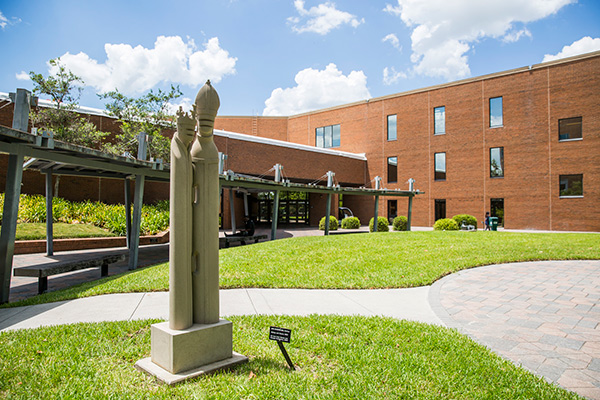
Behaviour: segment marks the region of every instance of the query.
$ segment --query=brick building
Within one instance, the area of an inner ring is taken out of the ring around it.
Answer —
[[[475,215],[480,222],[487,210],[498,216],[506,228],[521,229],[600,231],[600,51],[584,55],[363,101],[287,117],[218,116],[215,124],[217,148],[228,156],[225,167],[239,173],[257,176],[274,176],[270,168],[277,163],[283,164],[286,178],[305,183],[320,179],[329,170],[334,171],[341,186],[372,187],[376,176],[383,177],[383,186],[389,189],[408,189],[408,178],[416,179],[415,187],[426,193],[414,199],[412,220],[414,226],[432,226],[436,219],[465,213]],[[60,191],[75,199],[86,198],[111,202],[122,202],[122,186],[108,180],[63,178]],[[325,199],[320,195],[312,194],[306,198],[289,198],[283,217],[288,222],[301,220],[314,226],[323,214]],[[351,209],[365,224],[372,215],[374,199],[362,196],[347,196],[339,202]],[[406,215],[407,199],[383,197],[380,201],[379,216]],[[251,198],[249,214],[260,217],[269,203],[268,193],[245,193]],[[22,193],[43,193],[43,176],[25,173]],[[147,187],[145,202],[168,197],[167,184],[154,184]],[[92,114],[90,119],[104,130],[115,131],[114,119]],[[0,124],[10,126],[12,107],[0,108]],[[229,196],[223,195],[223,222],[229,227]],[[235,200],[236,215],[241,219],[244,205],[239,192]],[[0,171],[5,164],[5,157],[0,155]],[[4,176],[0,173],[0,187],[4,187]]]
[[[366,153],[367,173],[363,184],[368,186],[375,176],[384,177],[384,187],[406,189],[408,178],[416,179],[416,188],[425,191],[425,195],[416,197],[413,206],[413,225],[430,227],[436,219],[464,213],[475,215],[480,222],[487,210],[498,216],[506,228],[521,229],[600,231],[600,51],[584,55],[397,94],[287,117],[218,117],[216,128],[301,144],[333,148],[354,153]],[[404,214],[407,200],[380,201],[379,215]]]

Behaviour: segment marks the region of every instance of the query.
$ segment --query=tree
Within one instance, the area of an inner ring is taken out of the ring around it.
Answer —
[[[52,131],[56,140],[92,148],[103,149],[103,141],[110,133],[100,132],[93,123],[76,112],[84,83],[82,79],[71,72],[60,61],[60,57],[49,61],[50,66],[54,68],[56,72],[45,77],[41,74],[31,71],[29,75],[34,84],[33,94],[37,95],[42,94],[50,96],[53,102],[53,107],[47,108],[39,107],[31,112],[32,125],[42,130]]]
[[[170,139],[163,134],[164,130],[174,128],[174,117],[168,113],[168,102],[182,95],[178,86],[171,85],[171,89],[167,92],[159,89],[155,92],[151,90],[146,94],[137,98],[129,97],[116,90],[99,95],[100,98],[110,100],[105,106],[108,114],[117,118],[121,124],[121,134],[116,135],[114,143],[107,145],[111,151],[120,154],[128,153],[132,155],[137,155],[138,142],[137,137],[141,131],[148,134],[148,151],[150,156],[168,161],[170,157]]]

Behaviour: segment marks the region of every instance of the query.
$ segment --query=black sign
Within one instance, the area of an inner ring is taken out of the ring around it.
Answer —
[[[269,339],[274,341],[290,343],[291,335],[291,331],[292,330],[283,328],[270,326],[270,330],[269,335]]]

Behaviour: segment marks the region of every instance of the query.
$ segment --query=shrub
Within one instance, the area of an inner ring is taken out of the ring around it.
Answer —
[[[339,223],[336,217],[332,216],[330,216],[329,226],[329,230],[337,230],[339,225]],[[324,217],[320,220],[319,225],[319,230],[325,230],[325,223],[326,217]]]
[[[443,218],[445,219],[440,219],[436,221],[433,227],[435,231],[436,230],[446,231],[453,230],[457,230],[460,228],[459,227],[455,220],[454,220],[450,218]]]
[[[341,225],[342,229],[356,229],[360,228],[360,220],[356,217],[347,217],[342,220]]]
[[[458,224],[459,228],[463,225],[463,221],[466,226],[470,225],[474,226],[476,230],[477,228],[477,220],[474,216],[467,214],[460,214],[452,217],[453,220]]]
[[[398,216],[394,218],[393,223],[393,230],[396,231],[405,231],[407,230],[408,222],[407,217],[403,216]]]
[[[389,223],[387,219],[387,218],[380,216],[378,217],[377,226],[377,232],[388,232],[389,230]],[[369,224],[369,232],[373,232],[374,219],[372,218],[371,217]]]

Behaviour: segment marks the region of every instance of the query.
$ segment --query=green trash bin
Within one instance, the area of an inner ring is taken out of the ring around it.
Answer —
[[[498,217],[490,217],[490,229],[493,231],[497,231],[498,225]]]

